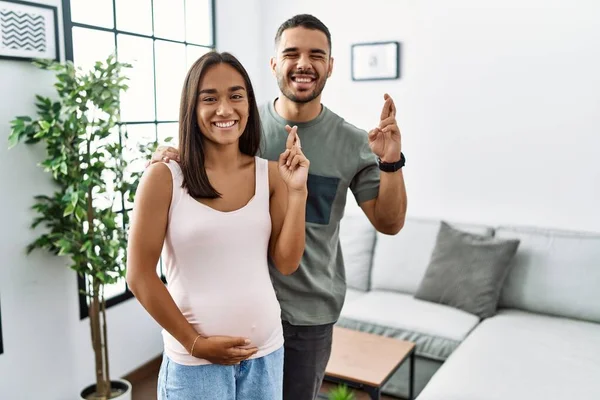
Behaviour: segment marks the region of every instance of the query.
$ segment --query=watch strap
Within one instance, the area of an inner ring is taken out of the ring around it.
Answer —
[[[395,172],[399,170],[403,167],[404,167],[406,159],[404,155],[401,151],[401,156],[400,160],[394,163],[388,163],[382,162],[380,158],[378,158],[378,165],[380,170],[386,172]]]

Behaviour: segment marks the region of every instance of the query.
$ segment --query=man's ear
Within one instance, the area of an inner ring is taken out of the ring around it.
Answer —
[[[334,62],[334,58],[332,57],[330,57],[329,62],[329,66],[327,74],[328,79],[332,74]]]
[[[276,57],[271,57],[270,61],[270,65],[271,69],[273,75],[276,76],[276,71],[277,61]]]

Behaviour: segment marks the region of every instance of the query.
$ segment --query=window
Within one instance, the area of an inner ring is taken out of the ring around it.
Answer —
[[[99,60],[105,60],[110,53],[116,52],[119,61],[131,63],[134,67],[127,70],[129,90],[121,96],[121,124],[118,135],[126,131],[128,135],[126,147],[135,148],[135,144],[157,139],[159,143],[172,136],[177,144],[179,99],[183,81],[187,70],[198,57],[215,48],[215,0],[87,0],[63,0],[63,11],[65,23],[65,46],[66,58],[85,70]],[[104,288],[108,307],[133,297],[124,280],[120,283]],[[88,316],[88,307],[85,295],[80,295],[80,318]],[[119,212],[126,213],[130,212],[132,205],[123,200]],[[79,278],[79,290],[85,290],[85,279]],[[160,262],[156,269],[162,277],[162,266]],[[125,157],[132,159],[136,155],[132,152]],[[142,169],[143,163],[132,167]]]

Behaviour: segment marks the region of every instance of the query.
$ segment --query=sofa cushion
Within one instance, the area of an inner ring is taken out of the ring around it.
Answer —
[[[502,239],[465,232],[455,229],[446,223],[442,222],[429,266],[414,298],[448,305],[454,307],[483,318],[489,318],[495,314],[501,289],[508,272],[508,266],[516,251],[519,243],[519,239]]]
[[[367,294],[369,292],[363,291],[362,291],[350,288],[347,288],[345,299],[344,306],[353,302],[354,301]]]
[[[600,399],[600,324],[534,314],[516,310],[502,310],[494,317],[484,321],[477,327],[437,372],[419,396],[419,400],[527,400]]]
[[[414,299],[412,295],[383,291],[371,291],[347,304],[342,311],[338,324],[344,327],[401,339],[417,343],[416,353],[421,356],[437,360],[445,360],[479,322],[479,318],[473,315],[447,306]]]
[[[371,275],[371,289],[390,290],[410,294],[414,294],[418,288],[428,266],[440,226],[440,220],[427,219],[407,218],[404,228],[395,236],[377,234],[376,244],[373,259],[373,265]],[[476,225],[450,223],[456,228],[468,232],[490,236],[494,233],[490,227]]]
[[[364,291],[369,290],[373,251],[375,243],[376,232],[369,220],[361,209],[348,207],[348,210],[340,223],[340,243],[344,260],[346,281],[348,287],[355,289]]]
[[[600,235],[596,235],[537,229],[500,227],[495,234],[500,238],[519,238],[521,243],[501,294],[500,305],[507,307],[591,321],[600,322]]]

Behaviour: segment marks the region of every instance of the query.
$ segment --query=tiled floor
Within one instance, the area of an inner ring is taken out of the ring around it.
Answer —
[[[133,400],[156,400],[156,380],[158,373],[158,368],[157,366],[153,372],[149,370],[147,375],[135,381],[132,378],[133,392]],[[356,400],[369,400],[369,396],[365,393],[356,391]],[[333,384],[325,383],[322,390],[326,390],[332,388]],[[382,395],[381,400],[394,400],[394,398]]]

